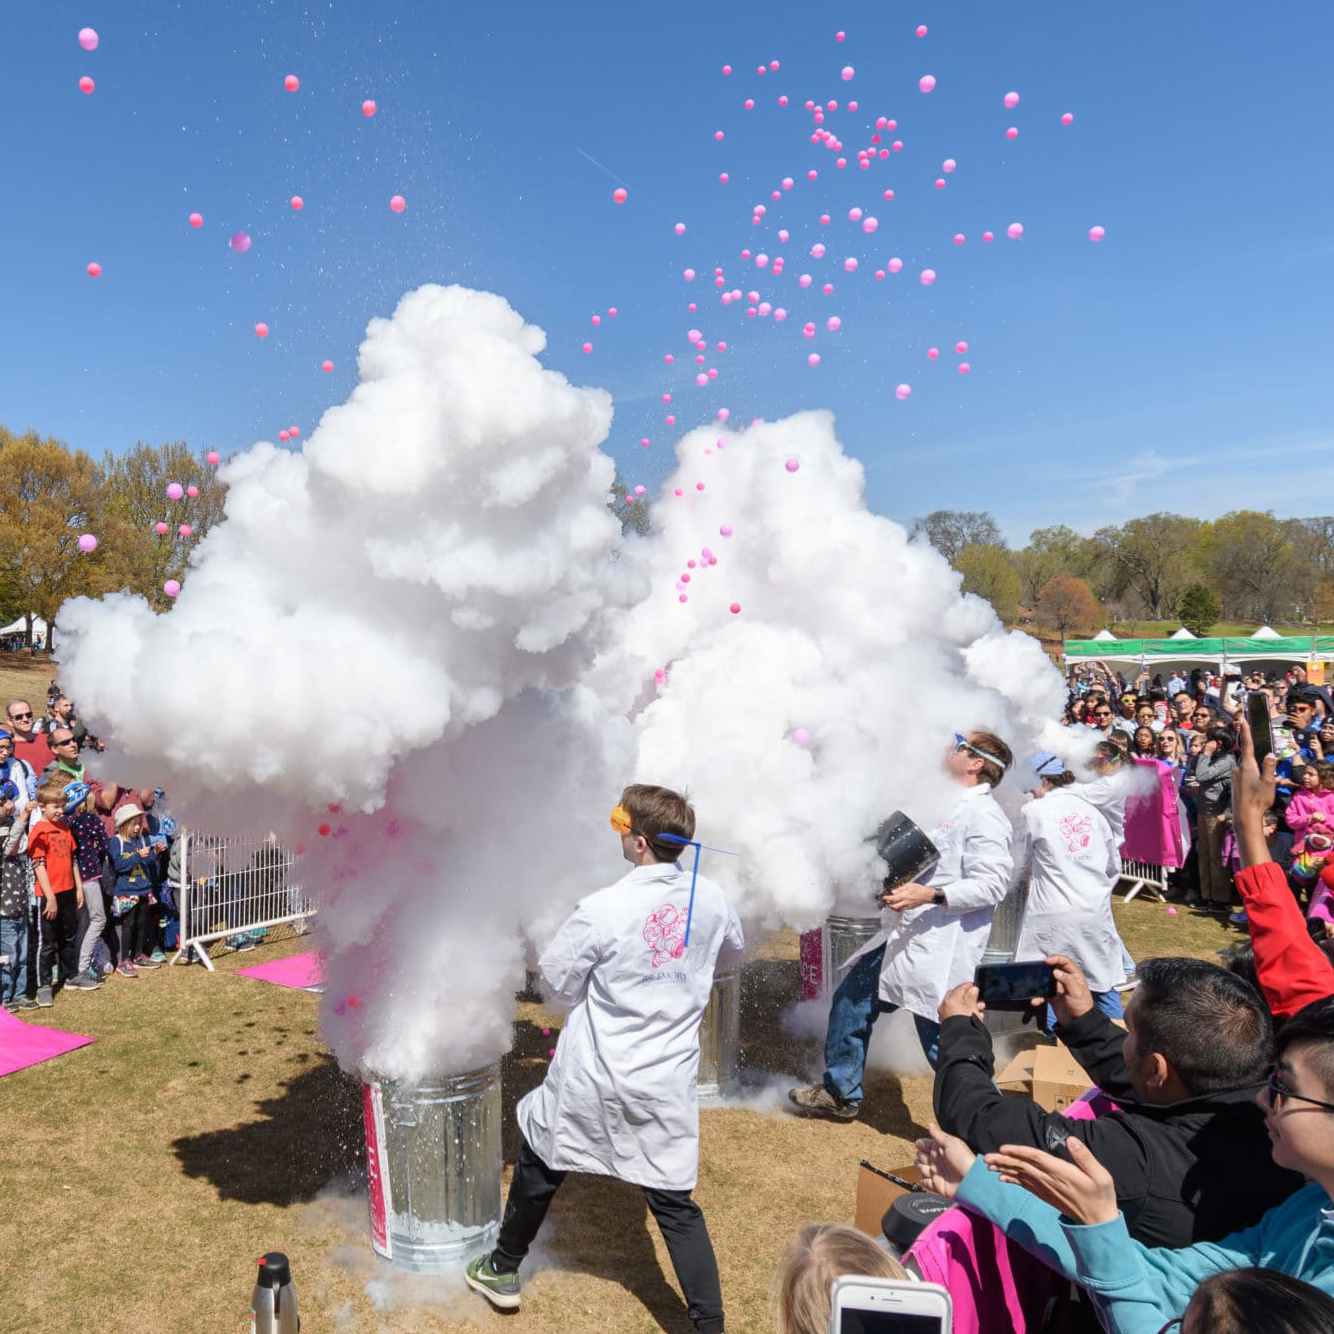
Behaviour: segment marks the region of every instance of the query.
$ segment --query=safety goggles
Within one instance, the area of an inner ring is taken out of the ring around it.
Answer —
[[[610,815],[610,823],[613,830],[620,835],[629,835],[632,831],[632,820],[630,814],[622,805],[618,804],[613,809]]]
[[[953,754],[957,754],[962,750],[967,750],[990,762],[999,766],[1004,772],[1009,766],[996,757],[980,749],[968,741],[966,737],[956,732],[954,736],[954,743]]]

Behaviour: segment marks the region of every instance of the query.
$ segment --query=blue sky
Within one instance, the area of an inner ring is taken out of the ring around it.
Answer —
[[[10,7],[1,57],[9,110],[0,138],[5,204],[0,209],[0,423],[48,432],[93,452],[176,438],[226,452],[317,417],[350,392],[364,324],[422,281],[459,282],[498,291],[549,334],[546,364],[613,392],[617,414],[609,445],[628,480],[653,486],[670,462],[661,393],[673,393],[679,433],[728,406],[735,422],[818,406],[834,410],[845,447],[865,463],[870,506],[903,521],[934,508],[989,508],[1017,545],[1034,526],[1062,521],[1082,530],[1160,508],[1211,517],[1235,507],[1271,507],[1283,515],[1334,512],[1333,184],[1328,73],[1334,5],[976,3],[568,5],[463,6],[406,0],[43,3]],[[712,270],[790,312],[783,325],[718,304]],[[903,151],[858,171],[878,115],[896,117]],[[825,121],[850,161],[813,142],[807,99],[840,103]],[[719,378],[698,389],[687,329],[705,333]],[[780,279],[740,258],[745,248],[787,257]],[[854,205],[880,220],[874,236],[846,219]],[[970,375],[957,374],[957,339],[969,342]],[[933,186],[946,156],[959,162],[943,191]],[[75,39],[88,24],[102,37],[90,54]],[[903,272],[874,280],[891,254],[903,257]],[[244,256],[226,243],[240,229],[254,237]]]

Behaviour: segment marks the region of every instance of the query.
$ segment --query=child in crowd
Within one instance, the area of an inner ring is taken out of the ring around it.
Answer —
[[[74,837],[76,858],[83,884],[84,904],[80,917],[78,949],[78,972],[98,980],[100,975],[92,969],[93,951],[105,928],[107,919],[101,882],[109,840],[101,819],[93,809],[94,794],[89,784],[76,781],[65,786],[65,818]]]
[[[1294,793],[1286,811],[1285,818],[1294,838],[1291,878],[1299,888],[1309,888],[1314,885],[1334,844],[1334,763],[1322,762],[1308,763],[1301,772],[1299,789]]]
[[[80,874],[76,861],[74,837],[63,816],[65,804],[64,782],[49,779],[38,787],[37,795],[40,817],[28,833],[28,855],[32,864],[37,895],[37,1006],[52,1006],[56,961],[59,956],[60,974],[66,991],[95,990],[101,983],[79,974],[77,943],[79,912],[85,906]]]
[[[853,1275],[904,1281],[910,1278],[903,1266],[869,1236],[853,1228],[832,1224],[809,1224],[800,1230],[779,1266],[776,1286],[777,1324],[779,1334],[827,1334],[831,1313],[831,1287],[837,1277]]]
[[[6,1011],[33,1008],[36,1003],[26,995],[26,977],[30,892],[26,859],[16,849],[23,832],[23,819],[18,813],[21,798],[17,785],[6,779],[0,786],[0,1001]],[[8,850],[12,834],[15,846],[12,855]]]
[[[148,916],[146,910],[153,888],[151,865],[160,854],[145,830],[144,811],[135,803],[129,803],[115,810],[117,831],[109,846],[108,859],[117,876],[111,894],[111,914],[117,928],[119,943],[118,973],[125,978],[137,978],[139,970],[159,967],[147,953]]]

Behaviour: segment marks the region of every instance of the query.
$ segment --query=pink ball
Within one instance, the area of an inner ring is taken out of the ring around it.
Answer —
[[[1169,906],[1166,910],[1166,915],[1172,916],[1176,916],[1178,914],[1178,910],[1174,906]]]
[[[100,38],[97,32],[90,27],[84,27],[78,31],[78,41],[83,50],[90,52],[98,48]]]
[[[732,536],[734,530],[731,524],[722,524],[719,529],[720,536],[724,537],[724,538]]]
[[[1096,225],[1090,229],[1088,234],[1090,241],[1097,243],[1102,240],[1106,234],[1104,226]]]
[[[823,243],[816,242],[812,247],[810,253],[813,258],[822,258],[826,252],[826,248]]]
[[[919,38],[924,38],[928,32],[928,26],[923,24],[918,26],[916,30],[916,36]]]
[[[181,584],[177,580],[171,579],[165,582],[163,586],[163,592],[170,598],[176,598],[181,590]]]
[[[269,328],[267,324],[263,322],[259,322],[254,327],[254,331],[257,336],[261,338],[267,337],[269,333]]]
[[[965,243],[965,237],[963,233],[956,233],[953,238],[953,243],[956,245],[961,245]]]
[[[686,225],[682,222],[677,222],[674,227],[675,234],[680,235],[684,234],[686,231]]]
[[[921,271],[919,279],[922,285],[928,286],[934,283],[937,275],[934,270],[928,268]]]
[[[873,216],[868,216],[862,220],[862,228],[865,233],[874,233],[878,228],[878,220]]]
[[[1072,113],[1067,112],[1062,114],[1060,119],[1062,124],[1067,126],[1073,123],[1074,118]]]
[[[390,204],[391,210],[397,213],[401,213],[406,208],[406,202],[403,196],[396,194],[391,197]]]
[[[845,258],[843,266],[845,271],[852,272],[856,270],[858,266],[858,261],[854,256]]]
[[[808,730],[804,728],[796,728],[792,733],[792,738],[795,743],[800,746],[806,746],[810,740],[810,734]]]
[[[289,439],[289,432],[285,428],[278,431],[280,441],[285,442]]]
[[[820,355],[817,353],[813,352],[809,354],[807,359],[810,366],[814,367],[819,365],[821,360]]]
[[[933,347],[928,348],[927,354],[928,358],[933,360],[939,358],[939,349],[933,346]]]
[[[300,85],[298,77],[294,74],[288,74],[284,80],[284,85],[287,91],[292,92],[297,91]]]
[[[728,183],[730,178],[728,172],[722,172],[719,177],[720,183]]]
[[[97,277],[101,275],[102,270],[100,264],[96,262],[92,262],[87,265],[87,273],[92,277]]]
[[[994,238],[994,233],[989,230],[983,232],[982,239],[984,243],[990,243]]]
[[[188,524],[181,524],[178,529],[180,536],[188,538],[192,535],[192,527]]]
[[[928,74],[923,76],[919,79],[919,90],[924,94],[932,92],[936,86],[936,78],[932,75]]]
[[[830,316],[826,322],[827,329],[832,332],[837,332],[841,327],[841,319],[837,316]]]
[[[297,426],[293,425],[288,428],[289,434],[292,438],[296,438],[300,436],[301,432]]]
[[[196,229],[202,226],[203,222],[203,216],[197,212],[191,214],[188,220],[191,227]]]
[[[326,373],[331,373],[334,369],[334,364],[332,360],[325,359],[321,364],[322,371]]]
[[[618,314],[618,308],[614,307],[609,307],[607,313],[609,318],[616,318]]]
[[[1018,137],[1019,132],[1017,127],[1012,126],[1007,128],[1005,132],[1007,139],[1013,140]]]
[[[1007,230],[1007,236],[1011,239],[1018,239],[1022,237],[1024,230],[1022,223],[1015,222],[1008,225]]]
[[[786,470],[790,473],[794,473],[798,471],[800,466],[800,461],[796,458],[788,458],[785,463]]]
[[[155,531],[160,535],[165,535],[169,530],[169,525],[164,522],[157,522],[155,525]]]
[[[722,129],[715,131],[714,135],[715,141],[722,142],[725,136]]]
[[[800,287],[805,288],[809,287],[813,281],[810,274],[800,274],[798,281]]]
[[[748,110],[753,109],[755,104],[753,99],[747,98],[744,103],[744,108]],[[717,137],[721,137],[721,133],[720,131]]]
[[[207,455],[207,461],[210,465],[215,466],[220,462],[220,455],[215,451],[209,451]]]
[[[968,374],[971,369],[969,362],[963,362],[959,364],[958,371],[961,374]]]
[[[944,189],[946,185],[946,180],[942,177],[935,179],[934,185],[936,189]]]
[[[860,220],[863,216],[863,210],[859,208],[855,207],[849,210],[848,217],[849,221],[856,222]]]
[[[741,610],[740,604],[734,602],[730,604],[729,610],[733,614],[739,614]]]
[[[617,187],[613,192],[613,201],[618,204],[623,204],[627,198],[627,191],[621,187]]]
[[[184,488],[178,483],[172,482],[167,485],[166,489],[166,493],[169,498],[174,500],[178,500],[182,498],[184,494]]]
[[[942,165],[942,170],[947,174],[951,173],[957,168],[957,161],[951,158],[946,158]]]
[[[887,263],[886,267],[889,272],[895,274],[901,271],[903,267],[903,262],[901,258],[897,257],[892,257]]]
[[[377,107],[374,100],[367,99],[362,103],[361,108],[362,114],[367,117],[373,117],[377,111]]]
[[[1020,95],[1014,91],[1005,93],[1003,100],[1004,106],[1008,109],[1012,109],[1020,103]]]
[[[91,94],[95,88],[94,80],[90,77],[85,75],[81,77],[78,82],[78,86],[81,92],[85,94]]]
[[[855,70],[851,65],[843,67],[841,72],[841,76],[844,81],[851,81],[855,75]]]
[[[198,487],[192,484],[186,488],[186,495],[191,498],[195,498],[199,495]]]
[[[896,398],[900,400],[906,400],[911,396],[912,390],[910,385],[906,383],[901,383],[896,386],[895,393]]]
[[[686,281],[693,281],[696,276],[696,271],[692,268],[687,268],[683,270],[683,279]]]
[[[296,211],[300,211],[304,206],[304,202],[302,197],[298,195],[294,195],[290,201],[291,208]]]
[[[732,66],[729,64],[722,66],[722,74],[725,76],[732,74]]]
[[[955,345],[955,349],[956,353],[961,354],[968,352],[968,345],[966,341],[959,340]]]
[[[252,241],[250,235],[242,231],[239,231],[231,236],[229,243],[230,247],[235,251],[239,253],[244,253],[251,248]]]
[[[836,41],[841,42],[845,40],[846,34],[844,31],[838,31],[836,34]]]
[[[80,551],[86,553],[90,553],[96,550],[98,545],[98,540],[96,536],[90,533],[86,533],[79,536],[77,544]]]

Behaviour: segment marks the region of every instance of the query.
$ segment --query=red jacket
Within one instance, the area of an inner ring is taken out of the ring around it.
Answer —
[[[1257,976],[1266,1001],[1277,1019],[1286,1019],[1307,1004],[1334,995],[1334,966],[1308,933],[1305,919],[1280,866],[1273,862],[1265,862],[1236,872],[1235,881],[1246,908]]]

